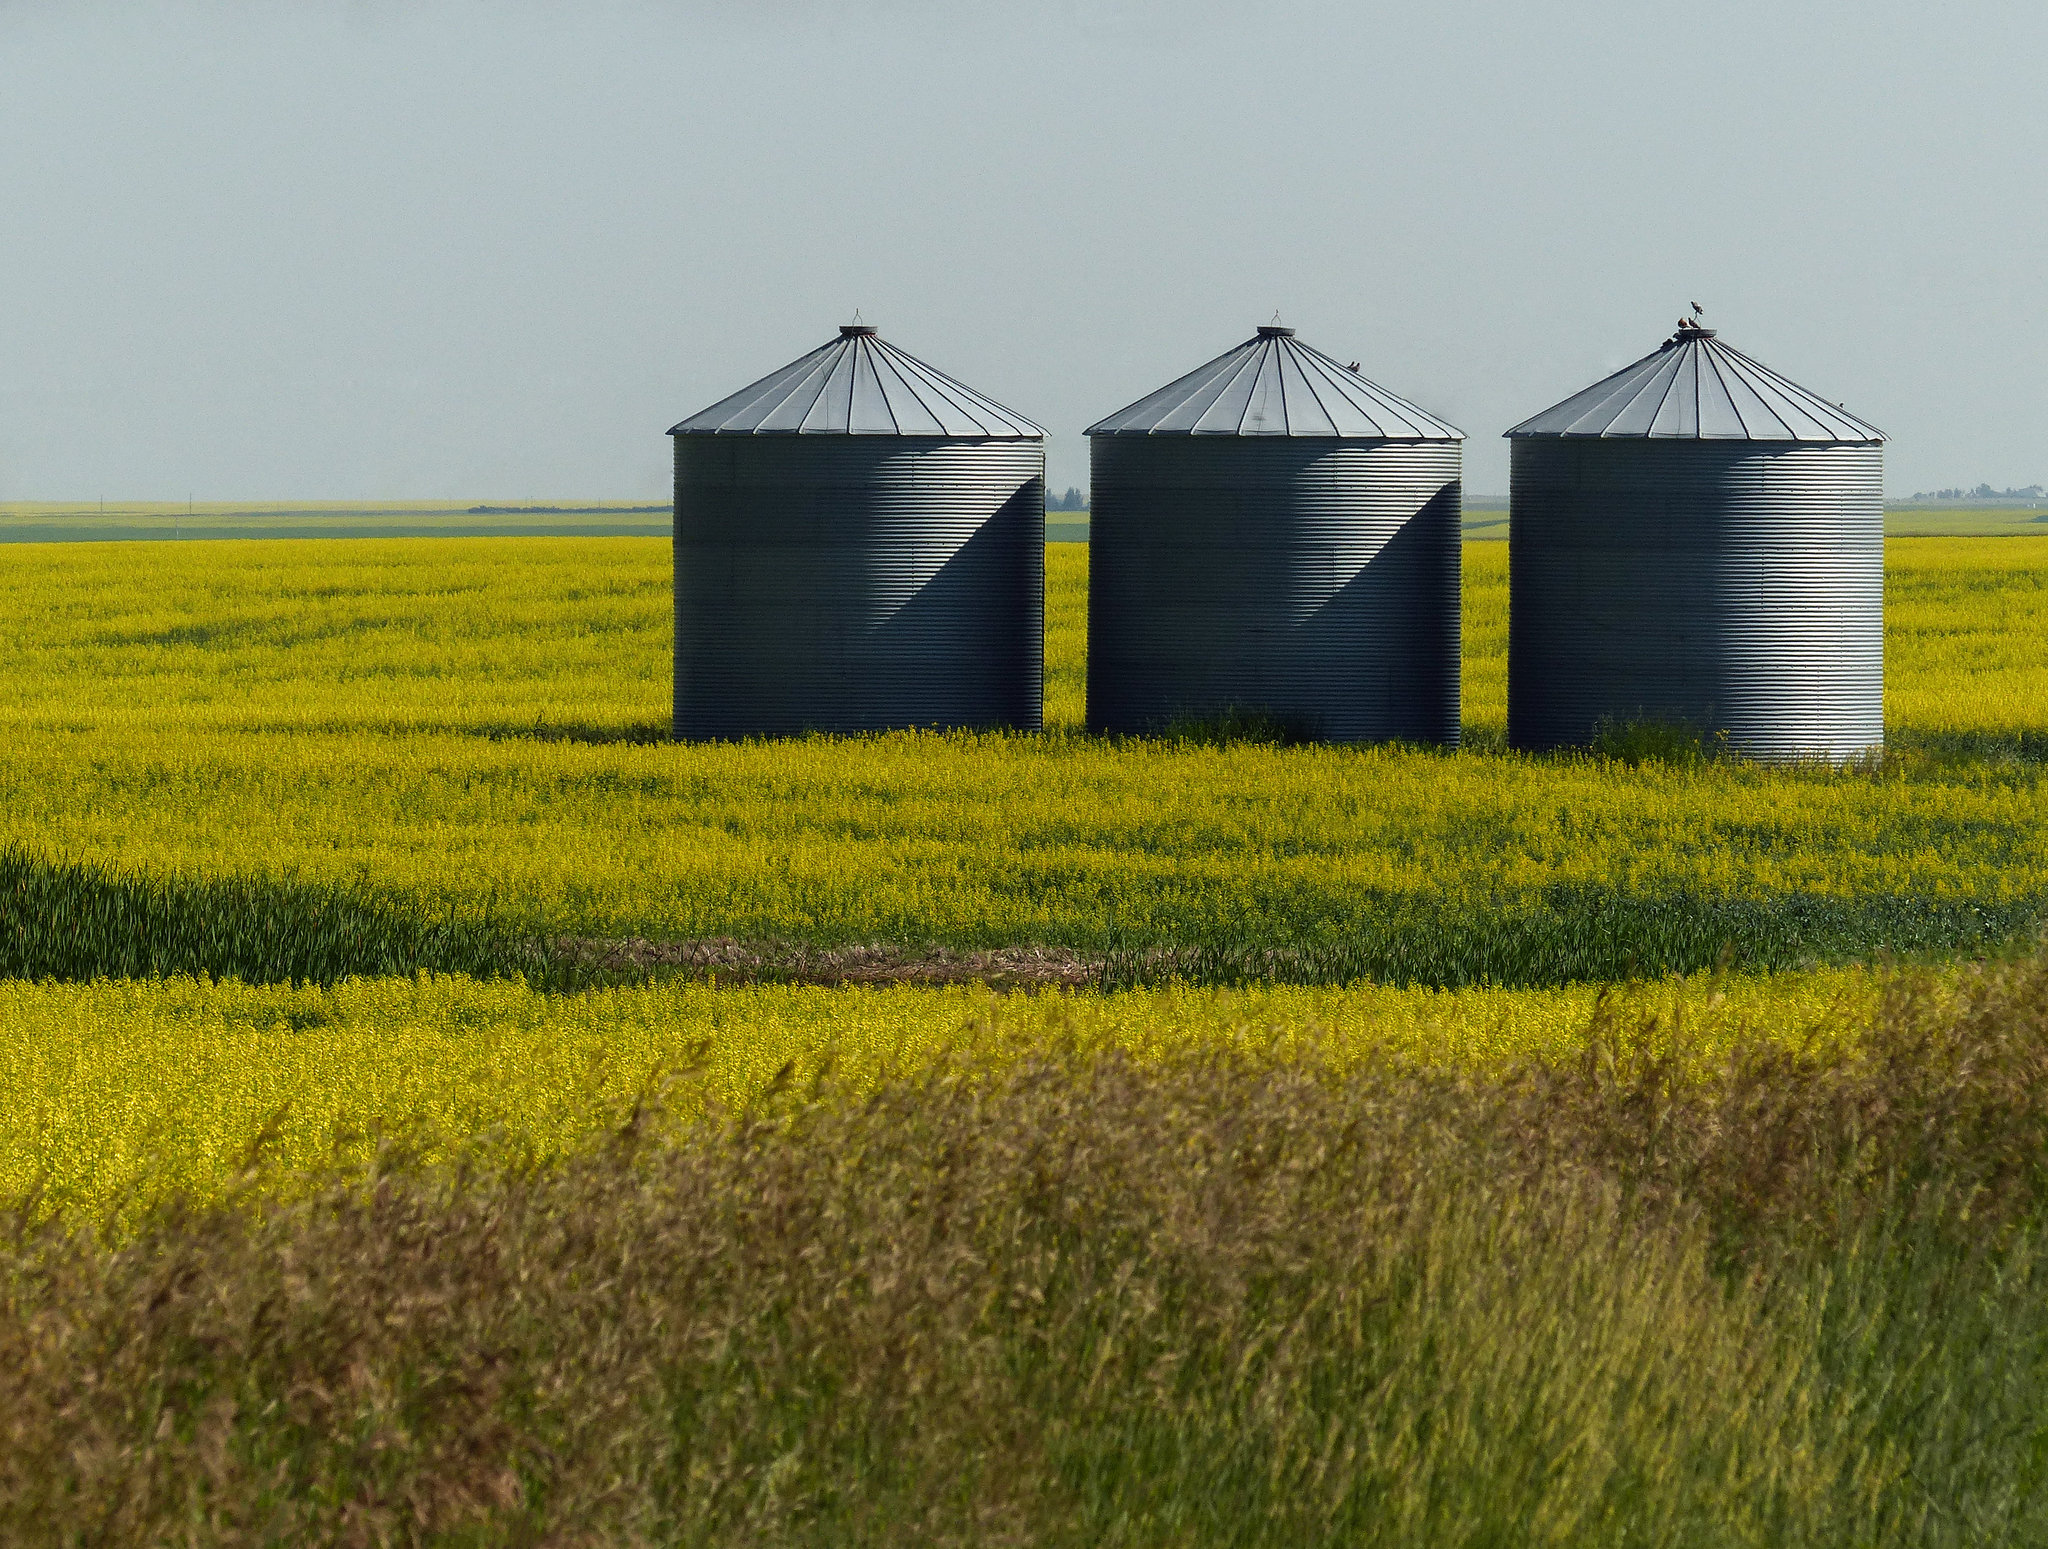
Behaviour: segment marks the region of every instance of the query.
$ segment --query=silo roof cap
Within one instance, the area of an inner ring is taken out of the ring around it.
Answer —
[[[842,325],[838,338],[670,428],[669,435],[851,435],[1036,440],[1045,436],[1040,427],[880,339],[870,325]]]
[[[1505,432],[1508,438],[1660,439],[1873,444],[1887,439],[1880,430],[1717,339],[1716,333],[1686,318],[1657,351]]]
[[[1427,441],[1462,441],[1463,433],[1296,338],[1293,329],[1270,324],[1239,346],[1088,428],[1088,436],[1165,435],[1327,438]]]

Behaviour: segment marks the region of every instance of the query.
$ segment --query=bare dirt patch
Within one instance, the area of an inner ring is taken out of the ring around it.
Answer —
[[[1103,961],[1065,948],[1022,946],[967,951],[886,943],[821,947],[794,943],[750,942],[728,937],[667,941],[627,938],[564,937],[553,941],[554,950],[578,967],[606,975],[703,978],[735,983],[764,982],[835,986],[891,983],[935,985],[980,983],[1003,991],[1087,986],[1100,982]]]

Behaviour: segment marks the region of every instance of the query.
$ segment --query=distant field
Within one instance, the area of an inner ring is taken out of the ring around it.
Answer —
[[[1887,507],[1886,528],[1887,536],[2048,536],[2048,502],[2036,507],[2007,505],[1980,507],[1937,505],[1892,505]]]
[[[1887,508],[1885,528],[1888,537],[1925,536],[2048,536],[2048,506],[2038,508],[2003,506],[1978,508],[1943,506],[1895,506]],[[1467,500],[1463,514],[1463,534],[1467,540],[1505,540],[1509,535],[1509,513],[1504,498]],[[1049,542],[1086,542],[1089,533],[1087,512],[1047,513]]]
[[[202,503],[0,503],[0,542],[45,542],[445,536],[652,535],[668,533],[671,519],[668,507],[619,503],[578,506],[452,506],[444,502],[367,504],[342,502]]]
[[[2048,508],[2008,507],[1891,506],[1886,510],[1886,536],[2048,536]],[[1469,499],[1464,506],[1462,528],[1466,539],[1505,540],[1509,534],[1509,514],[1505,499]],[[1049,541],[1086,541],[1088,536],[1088,512],[1047,513]]]
[[[1885,512],[1886,537],[1933,536],[2048,536],[2048,507],[1993,506],[1989,507],[1890,505]],[[1505,539],[1510,535],[1506,502],[1474,502],[1467,503],[1463,526],[1466,539]]]
[[[199,540],[218,539],[467,536],[608,536],[665,535],[670,528],[668,507],[597,502],[586,506],[498,506],[482,510],[439,503],[263,503],[182,505],[127,502],[103,506],[98,503],[0,503],[0,542]],[[2048,509],[2008,507],[1897,506],[1887,510],[1887,536],[2048,535]],[[1506,539],[1509,531],[1505,500],[1476,497],[1465,504],[1463,531],[1467,539]],[[1047,540],[1056,543],[1086,543],[1090,530],[1089,512],[1047,512]]]

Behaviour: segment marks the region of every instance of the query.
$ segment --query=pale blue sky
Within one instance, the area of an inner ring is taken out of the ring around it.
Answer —
[[[213,4],[0,0],[0,499],[663,499],[671,423],[822,341],[857,307],[892,340],[1049,426],[1054,486],[1086,482],[1084,425],[1232,345],[1277,310],[1309,340],[1466,429],[1468,490],[1505,490],[1504,428],[1653,347],[1695,298],[1730,342],[1890,431],[1889,490],[2048,480],[2048,6],[2008,3],[1490,5],[946,3]]]

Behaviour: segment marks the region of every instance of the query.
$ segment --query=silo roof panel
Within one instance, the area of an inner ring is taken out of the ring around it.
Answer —
[[[669,434],[716,434],[891,435],[973,439],[1042,440],[1042,428],[880,339],[870,329],[848,328],[842,336],[672,427]]]
[[[715,415],[756,422],[783,420],[781,428],[795,429],[832,368],[831,350],[822,347],[776,374],[727,399],[698,417],[703,419]]]
[[[860,428],[853,418],[855,372],[858,362],[858,352],[843,352],[834,360],[817,394],[810,402],[797,428],[799,433],[831,433],[836,422],[844,426],[844,433],[860,433]]]
[[[1575,422],[1574,434],[1593,433],[1575,428],[1580,424],[1605,425],[1606,433],[1624,436],[1640,436],[1649,434],[1670,392],[1678,372],[1679,360],[1675,356],[1660,363],[1658,370],[1626,383],[1618,403],[1613,397],[1603,398],[1588,415],[1581,415]]]
[[[1712,331],[1686,322],[1659,350],[1507,431],[1509,437],[1713,439],[1869,444],[1884,442],[1883,432],[1718,340]]]
[[[1739,424],[1736,438],[1759,440],[1795,440],[1791,425],[1772,408],[1742,376],[1732,372],[1720,372],[1723,384],[1728,394]]]
[[[1250,340],[1088,428],[1088,435],[1292,436],[1309,438],[1438,441],[1463,440],[1462,432],[1295,338],[1290,330],[1267,328]]]
[[[920,395],[907,392],[881,392],[882,414],[889,417],[896,433],[901,435],[940,436],[946,434],[944,427]]]
[[[1222,391],[1204,412],[1193,427],[1193,434],[1227,436],[1240,434],[1251,402],[1258,388],[1265,364],[1263,358],[1255,356],[1244,361],[1241,369],[1228,373]]]
[[[1000,428],[1007,424],[1026,425],[1035,436],[1044,433],[949,376],[900,351],[890,350],[882,363],[895,372],[904,389],[890,400],[901,408],[910,400],[939,424],[971,424],[985,427],[978,433],[998,438],[1006,433]],[[947,434],[972,433],[948,430]]]
[[[1295,356],[1282,351],[1275,357],[1282,386],[1286,433],[1293,435],[1324,437],[1339,435],[1335,420]]]
[[[1652,422],[1649,433],[1653,438],[1697,439],[1699,435],[1698,390],[1698,361],[1696,355],[1681,361],[1669,384]]]
[[[1283,368],[1280,353],[1274,351],[1261,360],[1239,429],[1241,435],[1288,435],[1288,406],[1282,376]]]
[[[1257,364],[1254,356],[1241,357],[1235,372],[1208,373],[1206,367],[1170,386],[1178,387],[1199,377],[1204,378],[1159,420],[1155,433],[1195,433],[1208,413],[1239,379],[1250,381],[1256,378]],[[1234,417],[1225,416],[1234,424]]]
[[[898,420],[891,410],[888,396],[879,379],[871,352],[851,351],[848,358],[852,361],[851,400],[849,408],[849,431],[854,434],[892,435],[900,433]]]
[[[1698,393],[1698,433],[1702,439],[1746,439],[1746,429],[1730,390],[1712,356],[1703,353],[1695,358]]]

